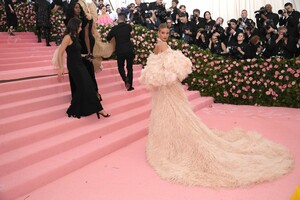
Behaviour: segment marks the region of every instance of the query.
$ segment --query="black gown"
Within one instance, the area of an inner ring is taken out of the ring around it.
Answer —
[[[81,46],[77,38],[72,38],[73,43],[66,48],[67,56],[67,67],[69,72],[69,76],[72,80],[76,88],[72,96],[71,104],[67,111],[67,115],[79,118],[82,116],[87,116],[100,111],[103,109],[95,91],[95,86],[87,70],[82,61],[81,52]]]
[[[85,38],[85,33],[84,29],[87,25],[88,27],[88,36],[90,43],[90,54],[91,52],[92,54],[95,43],[95,39],[92,33],[93,20],[88,20],[85,18],[86,19],[82,19],[82,29],[83,29],[79,34],[79,40],[82,48],[81,51],[82,54],[88,54],[87,45],[86,47]],[[96,93],[97,91],[98,93],[98,88],[95,76],[94,67],[93,63],[87,60],[88,59],[83,59],[83,63],[86,67],[88,71],[95,86]]]

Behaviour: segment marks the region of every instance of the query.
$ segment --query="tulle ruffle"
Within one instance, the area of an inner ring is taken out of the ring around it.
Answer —
[[[169,85],[173,84],[176,82],[184,80],[192,71],[192,64],[189,58],[182,54],[182,52],[177,50],[168,49],[164,52],[156,55],[156,54],[151,53],[148,58],[147,63],[143,70],[142,69],[141,75],[139,79],[140,82],[146,85],[146,87],[150,88]]]

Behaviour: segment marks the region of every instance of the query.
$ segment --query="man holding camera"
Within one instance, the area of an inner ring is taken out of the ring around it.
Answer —
[[[165,2],[164,4],[162,0],[156,0],[155,2],[151,2],[149,5],[149,10],[154,10],[156,15],[159,19],[161,23],[162,23],[166,22],[167,12],[165,6]]]
[[[176,25],[175,29],[175,33],[176,32],[180,35],[181,39],[187,43],[192,44],[194,43],[194,40],[196,36],[197,31],[196,24],[193,22],[188,20],[185,13],[180,13],[179,16],[180,23]]]
[[[300,12],[294,10],[293,7],[292,3],[286,3],[284,6],[285,8],[278,11],[278,14],[282,16],[280,17],[279,21],[279,25],[282,26],[286,26],[288,32],[291,36],[298,37],[298,33],[297,28],[299,23],[300,13]]]
[[[262,34],[266,33],[264,31],[266,28],[271,26],[272,28],[276,29],[277,25],[279,21],[279,16],[275,13],[272,12],[272,7],[270,4],[266,4],[265,7],[261,7],[260,10],[254,12],[257,14],[255,16],[257,21],[257,25],[258,29],[262,32]]]

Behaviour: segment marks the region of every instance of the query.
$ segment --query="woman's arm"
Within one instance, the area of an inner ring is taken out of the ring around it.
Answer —
[[[68,35],[66,35],[63,39],[58,51],[58,75],[59,77],[63,76],[64,72],[63,57],[63,55],[67,47],[68,46],[72,44],[72,41],[70,36]]]
[[[87,23],[87,24],[84,28],[85,34],[84,38],[88,53],[89,55],[91,52],[90,44],[89,33],[89,23]]]

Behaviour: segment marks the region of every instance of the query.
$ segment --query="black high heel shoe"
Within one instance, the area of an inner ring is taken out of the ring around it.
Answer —
[[[111,115],[107,113],[105,116],[103,113],[98,112],[96,113],[98,118],[99,119],[100,119],[100,115],[106,118],[111,116]]]

